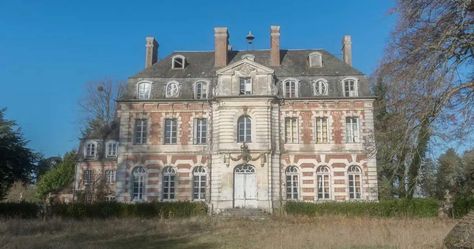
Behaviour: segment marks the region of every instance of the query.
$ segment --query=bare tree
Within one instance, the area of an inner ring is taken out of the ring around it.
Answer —
[[[411,198],[415,190],[421,165],[429,148],[430,142],[437,138],[443,139],[464,138],[472,135],[474,102],[473,60],[474,46],[474,0],[399,0],[397,10],[399,17],[398,25],[393,33],[383,61],[377,72],[377,77],[386,89],[384,109],[390,114],[385,122],[392,122],[388,125],[393,128],[381,131],[389,141],[377,140],[379,146],[383,147],[384,143],[391,149],[384,155],[384,161],[389,163],[393,170],[390,180],[399,187],[398,195]]]

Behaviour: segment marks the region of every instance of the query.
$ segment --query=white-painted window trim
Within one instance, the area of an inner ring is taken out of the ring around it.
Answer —
[[[322,78],[320,78],[312,81],[313,87],[313,92],[314,96],[327,96],[328,94],[328,83],[326,79]]]
[[[146,196],[146,190],[147,172],[144,166],[137,166],[135,167],[134,167],[131,173],[132,180],[131,183],[131,193],[132,201],[138,202],[143,201],[145,200]]]
[[[239,80],[239,94],[242,95],[251,95],[252,93],[252,86],[253,82],[252,77],[240,77]]]
[[[330,139],[329,118],[326,116],[317,116],[315,119],[315,143],[318,144],[328,144],[330,143]],[[318,141],[318,136],[320,136],[322,141]],[[324,133],[326,136],[326,140],[324,143]],[[318,120],[321,120],[321,122],[318,122]],[[325,122],[325,126],[324,128],[324,124]]]
[[[342,85],[342,90],[344,98],[345,97],[357,97],[358,95],[358,79],[354,77],[346,77],[341,81]],[[353,82],[353,86],[350,86],[350,82],[352,81]],[[348,84],[347,89],[348,89],[346,92],[346,84]]]
[[[285,117],[285,143],[288,144],[298,144],[299,142],[299,121],[298,117]]]
[[[118,153],[118,142],[114,140],[110,140],[106,142],[106,157],[117,157]]]
[[[252,120],[250,116],[248,115],[243,115],[238,118],[237,125],[237,142],[240,143],[250,143],[252,140]]]
[[[194,121],[194,144],[206,144],[208,140],[208,119],[206,118],[195,118]]]
[[[294,78],[287,78],[282,82],[283,86],[283,96],[286,98],[297,98],[299,95],[299,80],[298,80]],[[287,89],[287,83],[292,83],[294,84],[294,88],[293,90],[290,84],[290,87],[291,88]],[[288,92],[286,91],[288,90]]]
[[[322,67],[323,64],[322,55],[320,52],[313,52],[309,54],[308,57],[310,67],[315,67],[319,68]],[[316,62],[314,65],[313,62]],[[318,61],[313,61],[316,60]]]
[[[172,57],[172,69],[184,69],[186,65],[186,58],[182,55],[176,55]],[[181,64],[182,65],[177,65],[177,64]],[[181,60],[181,62],[178,61]]]
[[[205,167],[201,166],[196,166],[193,170],[193,178],[192,197],[194,201],[201,201],[205,200],[206,194],[207,174]]]
[[[169,81],[165,86],[165,97],[168,98],[174,98],[179,97],[180,91],[180,83],[177,81]]]
[[[137,98],[140,100],[146,100],[150,99],[152,86],[152,82],[150,81],[139,81],[136,86]]]
[[[288,166],[285,171],[286,197],[287,200],[299,200],[300,198],[300,181],[299,183],[300,178],[299,171],[297,167],[292,165],[293,166]]]
[[[138,145],[147,143],[148,131],[148,119],[144,118],[138,118],[140,119],[135,119],[134,128],[133,140],[134,144],[138,144]]]
[[[348,180],[347,184],[348,196],[349,200],[361,200],[362,198],[363,181],[362,180],[362,168],[356,165],[350,165],[347,170]],[[358,187],[357,185],[358,182]]]
[[[93,159],[97,158],[98,150],[98,145],[97,141],[86,141],[86,142],[84,146],[84,157],[88,159]]]
[[[177,182],[176,178],[177,174],[175,169],[171,166],[167,166],[163,168],[162,193],[162,200],[165,201],[171,201],[176,199],[176,194]]]
[[[331,200],[332,197],[331,192],[332,185],[331,182],[332,181],[331,176],[331,171],[327,165],[322,165],[316,168],[316,198],[318,201],[325,200]],[[326,187],[325,177],[327,177],[327,183],[328,185]],[[320,194],[320,187],[321,186],[322,191]],[[322,197],[319,197],[321,193]],[[327,191],[324,189],[327,188]],[[321,182],[319,178],[321,178]]]
[[[209,97],[209,82],[207,81],[201,80],[194,82],[194,98],[197,99],[208,99]]]
[[[345,137],[346,143],[359,143],[360,139],[360,122],[359,117],[355,116],[349,116],[345,118]]]

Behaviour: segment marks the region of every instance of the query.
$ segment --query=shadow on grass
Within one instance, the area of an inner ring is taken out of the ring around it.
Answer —
[[[184,237],[164,238],[160,236],[144,235],[137,235],[135,236],[131,236],[109,240],[103,241],[97,241],[93,244],[99,248],[103,248],[126,249],[130,248],[151,249],[161,248],[174,249],[208,249],[217,248],[217,244],[213,243],[205,242],[197,242],[192,239],[192,237]]]

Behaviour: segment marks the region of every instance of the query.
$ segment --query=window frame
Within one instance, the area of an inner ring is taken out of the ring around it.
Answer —
[[[286,98],[298,98],[299,96],[299,80],[298,80],[294,78],[288,78],[284,80],[283,81],[283,96]],[[292,88],[290,84],[289,92],[288,92],[287,88],[287,83],[294,83],[294,92],[291,91]],[[287,93],[290,95],[289,97]],[[294,96],[291,96],[292,95]]]
[[[133,144],[135,145],[142,145],[147,144],[148,140],[148,118],[138,118],[136,120],[135,118],[134,125]],[[138,126],[138,122],[142,123]],[[140,130],[138,130],[138,127],[140,127]]]
[[[150,81],[139,81],[138,83],[137,81],[136,91],[137,95],[137,99],[140,100],[149,100],[151,96],[152,86],[152,82]],[[148,92],[141,93],[140,88],[141,85],[146,85],[149,87]]]
[[[194,121],[194,144],[199,145],[207,144],[208,140],[208,119],[206,118],[195,118]],[[202,123],[204,120],[204,125]],[[200,124],[201,122],[201,126]]]
[[[144,201],[146,198],[146,189],[147,175],[147,171],[145,167],[143,166],[136,166],[132,169],[131,173],[132,181],[131,187],[132,189],[131,193],[132,201],[137,202]]]
[[[315,134],[314,139],[315,137],[315,143],[318,144],[329,144],[330,142],[330,134],[329,121],[329,117],[325,116],[318,116],[316,117],[315,118],[315,129],[314,127]],[[321,123],[321,130],[318,123],[318,120],[325,120],[325,128],[324,130],[323,123],[322,121]],[[326,135],[326,142],[324,142],[324,132]],[[319,141],[318,140],[319,135],[321,135],[321,142]]]
[[[300,191],[300,179],[299,170],[297,166],[291,165],[286,167],[285,172],[285,185],[286,200],[299,200],[301,196]],[[287,191],[290,190],[290,192]]]
[[[116,171],[112,169],[108,169],[104,171],[104,175],[106,184],[114,184],[116,181]]]
[[[175,98],[179,97],[180,93],[180,83],[177,81],[173,80],[166,83],[165,88],[165,97],[168,98]],[[176,94],[172,95],[168,93],[168,88],[172,85],[176,85]]]
[[[299,118],[297,117],[285,117],[285,143],[288,144],[298,144],[299,142]],[[289,130],[288,123],[291,123],[290,126],[291,129]],[[289,142],[289,137],[292,139]],[[292,136],[288,136],[289,135],[288,132],[290,132],[290,135]]]
[[[356,165],[350,165],[347,170],[347,192],[348,196],[347,194],[349,200],[362,200],[363,178],[362,169],[360,166]],[[352,191],[351,192],[351,187],[352,187]],[[353,186],[351,186],[352,182]],[[351,178],[352,175],[352,180]],[[358,187],[357,185],[358,182]]]
[[[172,69],[184,69],[186,65],[186,58],[182,55],[174,55],[172,58]],[[183,64],[179,67],[176,67],[175,64],[177,61],[177,59],[181,59],[181,64]]]
[[[332,186],[331,182],[332,180],[330,167],[326,165],[321,165],[316,168],[316,194],[315,196],[317,201],[321,201],[332,200]],[[320,176],[322,185],[320,188]],[[322,192],[319,192],[321,188]],[[320,193],[321,195],[323,197],[320,197]],[[327,191],[325,190],[327,187]]]
[[[312,52],[308,55],[308,59],[310,68],[319,68],[323,67],[323,64],[322,53],[315,51],[316,52]],[[319,64],[317,64],[313,65],[312,60],[313,56],[314,57],[317,56],[319,57]]]
[[[252,77],[248,76],[244,76],[246,77],[239,77],[239,95],[252,95],[253,91],[253,81]],[[250,90],[251,91],[247,91],[247,85]],[[246,81],[247,80],[249,81]]]
[[[343,96],[346,97],[358,97],[358,79],[354,77],[346,77],[341,81],[342,83],[342,88]],[[346,92],[346,82],[350,82],[348,81],[352,81],[354,85],[353,84],[354,89],[351,91],[349,85],[349,89],[347,93]]]
[[[194,99],[200,99],[204,100],[209,98],[209,82],[204,80],[199,80],[194,83]],[[198,94],[198,89],[200,86],[200,94]],[[203,96],[204,93],[204,98]],[[204,88],[204,92],[203,90]]]
[[[203,166],[195,166],[192,172],[192,178],[193,176],[192,183],[192,197],[193,201],[205,201],[206,197],[207,183],[207,171],[205,167]]]
[[[348,143],[352,144],[356,143],[360,143],[361,138],[360,137],[360,118],[357,116],[346,116],[345,119],[345,142]],[[348,120],[352,120],[350,121],[348,125]],[[353,122],[354,119],[357,122]],[[354,127],[355,124],[355,129]]]
[[[118,156],[118,149],[119,145],[118,141],[112,140],[110,140],[106,142],[106,157],[111,158],[113,158]],[[111,152],[110,147],[112,144],[112,147],[115,147],[114,153],[109,153]]]
[[[240,143],[251,143],[252,141],[252,120],[250,116],[248,115],[242,115],[238,118],[237,123],[237,142]],[[243,126],[243,129],[241,129],[241,126]],[[243,132],[243,134],[240,133]],[[240,138],[242,137],[243,139]]]
[[[83,172],[82,176],[83,184],[85,185],[89,185],[93,183],[93,179],[94,171],[93,169],[84,169]]]
[[[175,168],[171,166],[167,166],[163,168],[162,173],[162,194],[161,196],[163,201],[171,201],[176,200],[176,191],[177,183],[176,179],[177,175]],[[164,191],[167,190],[166,192]]]
[[[163,140],[164,138],[163,144],[168,145],[173,145],[177,144],[178,132],[178,119],[173,117],[169,117],[171,118],[165,118],[164,121],[164,133]],[[169,126],[168,123],[168,122],[170,122]],[[170,130],[167,129],[170,128]]]
[[[328,96],[328,87],[329,87],[327,79],[321,78],[312,81],[313,87],[313,95],[316,96]],[[319,90],[320,86],[321,84],[324,88],[324,91],[317,91],[317,87]]]
[[[85,142],[84,151],[84,157],[87,159],[96,159],[98,155],[98,145],[97,141],[92,141],[90,140]],[[93,148],[91,151],[89,148],[91,145]],[[89,152],[93,152],[92,154]]]

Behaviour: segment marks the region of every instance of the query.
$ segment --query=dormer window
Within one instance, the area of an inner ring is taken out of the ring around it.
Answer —
[[[252,94],[252,79],[249,77],[241,77],[240,80],[240,95],[248,95]]]
[[[283,82],[283,86],[284,96],[287,98],[293,98],[298,97],[298,81],[295,79],[288,79],[284,81]]]
[[[151,87],[151,82],[139,82],[137,85],[137,95],[139,100],[143,100],[150,99]]]
[[[118,146],[118,142],[114,141],[108,141],[106,144],[106,153],[107,157],[115,157],[117,156]]]
[[[185,57],[181,55],[177,55],[172,58],[172,69],[184,69],[185,65]]]
[[[317,52],[313,52],[309,54],[309,63],[310,67],[316,67],[314,68],[322,67],[322,57],[321,53]]]
[[[204,81],[199,81],[195,83],[194,89],[195,99],[207,99],[208,97],[208,82]]]
[[[167,98],[171,98],[178,97],[179,95],[179,83],[175,81],[168,82],[165,88],[165,94]]]
[[[97,147],[96,142],[90,141],[85,144],[84,152],[84,156],[87,158],[95,158],[97,154]]]
[[[326,80],[324,79],[319,79],[314,81],[313,82],[313,88],[314,96],[323,96],[328,95],[328,84]]]
[[[343,85],[343,92],[345,97],[356,97],[358,96],[358,92],[357,79],[353,78],[347,78],[349,79],[345,79],[342,81]]]

